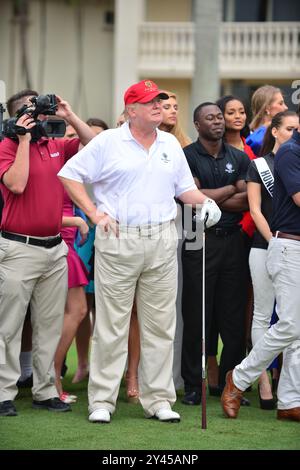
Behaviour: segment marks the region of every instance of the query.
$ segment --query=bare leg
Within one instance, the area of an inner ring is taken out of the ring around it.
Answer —
[[[87,313],[87,304],[84,289],[81,285],[80,287],[75,287],[68,290],[67,300],[65,310],[62,334],[56,351],[54,362],[56,378],[56,385],[59,396],[63,390],[60,375],[63,362],[68,350],[74,338],[79,325]]]
[[[129,402],[136,403],[138,402],[139,389],[138,386],[138,368],[140,357],[140,340],[139,327],[137,315],[137,310],[135,302],[134,302],[131,315],[129,334],[128,345],[128,363],[126,375],[126,380],[127,398]]]
[[[259,386],[260,392],[259,392],[262,399],[265,400],[273,399],[273,396],[271,386],[268,375],[266,371],[264,371],[259,378]]]
[[[82,321],[79,326],[76,335],[76,344],[78,360],[77,370],[73,378],[72,383],[77,383],[83,380],[88,376],[89,370],[89,358],[88,360],[89,352],[90,339],[92,332],[92,326],[91,322],[90,313],[95,311],[94,302],[94,294],[86,293],[87,303],[88,309],[87,314]]]

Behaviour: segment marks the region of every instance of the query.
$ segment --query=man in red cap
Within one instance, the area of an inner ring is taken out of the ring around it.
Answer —
[[[109,422],[115,407],[123,372],[126,364],[129,325],[134,296],[136,300],[141,335],[140,386],[140,400],[146,416],[156,418],[160,421],[180,422],[180,415],[171,409],[176,397],[172,376],[173,346],[176,317],[175,305],[177,289],[177,234],[174,222],[177,211],[174,197],[181,199],[184,204],[200,205],[202,218],[208,216],[207,227],[216,223],[220,217],[220,211],[216,204],[197,189],[179,142],[172,134],[157,129],[162,120],[161,100],[169,98],[150,80],[144,80],[128,88],[124,96],[125,108],[128,119],[121,127],[102,132],[63,167],[59,174],[64,185],[73,200],[86,214],[97,227],[95,245],[96,324],[92,343],[89,388],[89,421],[94,422]],[[83,186],[85,182],[92,183],[97,209],[87,195]]]
[[[140,82],[129,87],[125,93],[124,98],[125,106],[138,102],[143,104],[149,102],[155,98],[158,98],[163,100],[169,99],[169,96],[164,92],[159,90],[157,86],[153,81],[149,80],[144,80]]]

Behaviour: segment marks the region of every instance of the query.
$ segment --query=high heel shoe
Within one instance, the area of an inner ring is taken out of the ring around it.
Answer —
[[[139,402],[139,394],[138,381],[138,377],[136,376],[129,376],[126,373],[125,377],[126,387],[127,401],[132,404],[138,404]]]
[[[262,399],[260,393],[260,387],[258,383],[258,389],[257,387],[258,392],[260,407],[261,409],[266,410],[272,410],[276,408],[276,401],[273,397],[270,399]]]

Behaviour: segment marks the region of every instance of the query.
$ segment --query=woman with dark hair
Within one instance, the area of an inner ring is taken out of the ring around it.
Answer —
[[[246,138],[249,133],[249,127],[247,123],[247,117],[244,104],[240,99],[230,95],[226,95],[219,99],[216,103],[223,113],[225,121],[225,128],[224,141],[233,146],[246,153],[251,161],[256,157],[251,148],[246,142]],[[246,213],[245,211],[241,223],[243,231],[248,235],[249,239],[253,237],[255,226],[248,210]]]
[[[104,131],[105,130],[109,129],[108,124],[107,126],[106,122],[101,119],[97,118],[89,118],[86,122],[90,128],[94,131],[96,135]]]
[[[249,146],[246,142],[246,138],[250,132],[249,126],[247,122],[247,117],[244,104],[241,99],[231,95],[226,95],[219,99],[216,103],[223,113],[225,121],[225,131],[224,140],[229,144],[245,152],[251,160],[255,158],[255,155]]]
[[[274,168],[274,157],[280,145],[289,139],[292,135],[293,129],[297,128],[299,123],[299,119],[296,113],[291,111],[283,111],[275,115],[272,120],[270,125],[266,131],[262,146],[261,152],[265,157],[254,160],[250,165],[246,179],[249,204],[252,217],[256,225],[256,230],[254,236],[249,258],[249,262],[254,294],[254,309],[252,325],[252,342],[254,346],[269,328],[275,301],[275,294],[271,280],[267,272],[266,266],[266,262],[268,243],[272,236],[270,227],[270,223],[272,208],[272,184]],[[269,410],[275,408],[275,401],[272,395],[272,391],[268,376],[265,370],[259,378],[258,390],[260,403],[260,408]]]

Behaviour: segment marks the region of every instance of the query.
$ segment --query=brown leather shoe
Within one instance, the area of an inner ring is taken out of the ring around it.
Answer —
[[[296,421],[300,422],[300,407],[296,407],[294,408],[281,410],[277,410],[277,419],[284,419],[289,420]]]
[[[221,404],[224,412],[227,417],[233,419],[237,418],[238,413],[241,405],[242,394],[243,392],[237,388],[234,384],[232,377],[233,370],[226,373],[226,382],[221,398]]]

